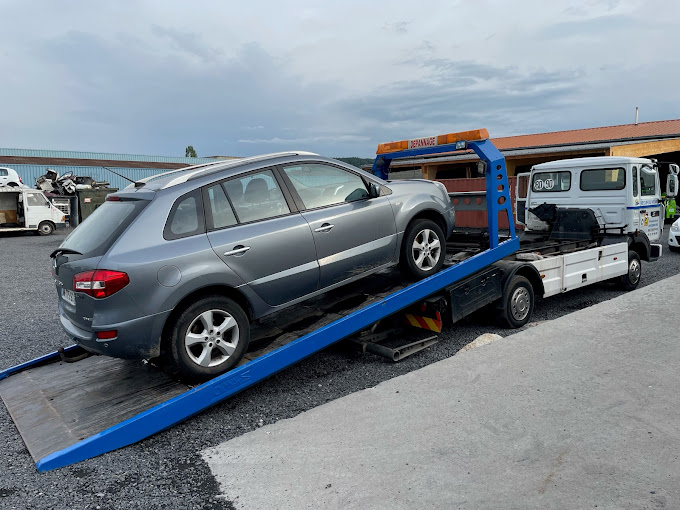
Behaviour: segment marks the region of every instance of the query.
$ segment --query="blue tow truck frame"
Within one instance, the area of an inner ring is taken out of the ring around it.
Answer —
[[[485,166],[489,248],[427,278],[412,284],[249,362],[102,431],[42,458],[35,463],[38,471],[43,472],[70,465],[137,442],[181,422],[345,338],[434,294],[516,252],[520,245],[514,229],[505,159],[489,139],[486,130],[479,130],[478,140],[463,139],[450,143],[414,148],[378,154],[372,168],[376,175],[387,179],[390,163],[395,159],[472,149],[478,156]],[[0,381],[12,375],[59,359],[60,354],[56,352],[0,372]],[[509,226],[509,237],[500,241],[498,215],[504,211],[507,215]]]

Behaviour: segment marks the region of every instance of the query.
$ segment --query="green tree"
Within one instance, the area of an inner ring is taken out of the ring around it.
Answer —
[[[197,156],[197,154],[195,150],[192,145],[190,145],[186,147],[185,152],[185,157],[191,157],[196,158]]]
[[[360,168],[364,165],[371,165],[374,160],[370,158],[350,157],[338,157],[334,158],[354,166]]]

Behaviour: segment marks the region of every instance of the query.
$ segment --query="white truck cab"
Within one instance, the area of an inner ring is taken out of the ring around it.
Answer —
[[[527,233],[548,232],[552,227],[540,210],[553,205],[558,209],[575,209],[592,211],[600,232],[612,233],[616,232],[629,238],[629,244],[639,243],[646,246],[640,248],[642,261],[660,256],[660,245],[651,245],[662,237],[664,214],[659,176],[654,160],[642,158],[618,157],[591,157],[559,160],[535,165],[529,173],[518,175],[518,179],[528,179],[524,185],[518,182],[517,190],[527,189],[526,197],[517,196],[517,220],[525,225]],[[675,170],[668,176],[666,196],[675,196],[678,187],[677,164]]]
[[[56,229],[66,227],[64,213],[53,205],[40,190],[21,188],[0,188],[0,232],[19,231],[35,231],[42,235],[49,235]]]

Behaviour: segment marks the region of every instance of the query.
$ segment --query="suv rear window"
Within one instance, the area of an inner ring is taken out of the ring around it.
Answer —
[[[67,248],[80,252],[83,256],[103,256],[120,235],[134,220],[150,201],[144,200],[133,200],[131,201],[107,201],[100,206],[73,231],[64,241],[60,247]]]

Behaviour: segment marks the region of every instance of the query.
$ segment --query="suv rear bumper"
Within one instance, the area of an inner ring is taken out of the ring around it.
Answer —
[[[60,321],[66,333],[80,346],[91,352],[124,359],[148,359],[160,356],[160,345],[162,330],[170,311],[138,318],[120,323],[100,326],[84,329],[76,325],[60,311]],[[99,340],[95,337],[98,331],[110,331],[114,330],[118,333],[114,339]]]

